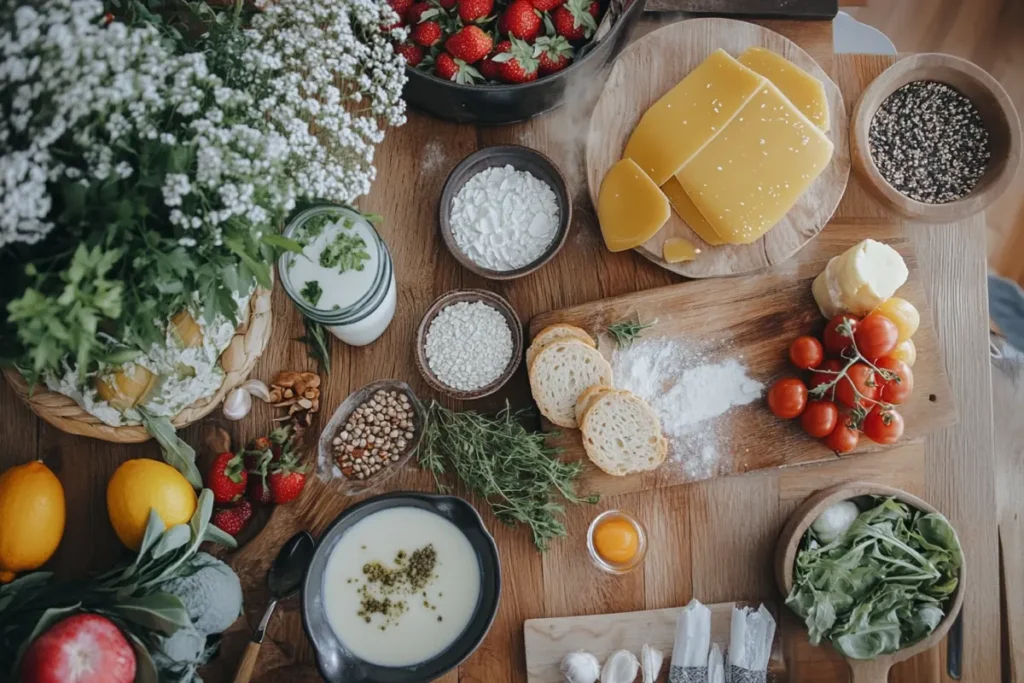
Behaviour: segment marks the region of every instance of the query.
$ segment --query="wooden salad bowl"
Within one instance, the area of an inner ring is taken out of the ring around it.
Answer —
[[[825,509],[838,502],[865,495],[893,497],[917,509],[930,513],[939,513],[935,508],[923,500],[900,489],[869,482],[846,482],[817,492],[804,501],[788,520],[780,536],[775,553],[775,573],[777,584],[784,598],[789,595],[794,583],[794,566],[800,543],[809,527]],[[851,683],[885,683],[888,679],[888,673],[893,665],[933,648],[946,636],[960,612],[964,598],[964,584],[966,569],[965,562],[961,566],[957,588],[951,596],[945,616],[930,635],[917,643],[893,653],[866,660],[846,658],[851,672]]]
[[[873,196],[892,212],[912,220],[939,223],[955,222],[982,211],[1006,191],[1021,160],[1022,149],[1020,123],[1013,103],[1001,85],[990,74],[971,62],[951,55],[936,53],[925,53],[905,57],[888,68],[865,89],[856,104],[851,118],[850,145],[853,166]],[[959,91],[975,105],[988,131],[991,155],[987,169],[971,192],[961,199],[943,204],[931,204],[917,201],[901,193],[885,180],[870,155],[869,132],[872,119],[884,100],[895,91],[908,83],[922,80],[941,82]]]

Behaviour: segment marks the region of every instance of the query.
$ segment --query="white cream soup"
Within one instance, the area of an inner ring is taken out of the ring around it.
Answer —
[[[356,523],[341,538],[332,551],[325,570],[323,596],[328,622],[346,649],[361,660],[383,667],[409,666],[429,660],[442,652],[462,634],[473,616],[480,593],[480,566],[470,542],[456,526],[439,515],[419,508],[401,507],[377,512]]]
[[[293,288],[306,303],[320,310],[340,310],[351,306],[368,292],[377,274],[380,255],[373,228],[369,222],[357,214],[344,212],[339,215],[328,213],[315,214],[293,236],[303,247],[302,255],[289,255],[286,261],[285,274]]]

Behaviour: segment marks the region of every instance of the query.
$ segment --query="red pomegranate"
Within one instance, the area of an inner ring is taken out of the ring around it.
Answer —
[[[126,638],[115,624],[107,618],[93,614],[79,614],[60,621],[35,640],[25,652],[21,665],[21,683],[132,683],[136,670],[136,659],[134,651]]]

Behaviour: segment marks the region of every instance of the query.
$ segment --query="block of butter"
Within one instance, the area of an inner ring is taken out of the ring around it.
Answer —
[[[828,132],[830,125],[827,95],[823,83],[780,55],[764,48],[753,47],[741,54],[738,59],[740,63],[768,79],[810,120],[824,132]]]
[[[603,238],[608,249],[614,252],[632,249],[639,246],[656,234],[670,217],[671,211],[668,200],[658,187],[632,159],[624,158],[611,167],[602,180],[598,198],[598,217]]]
[[[865,315],[889,298],[906,282],[909,272],[901,255],[889,245],[870,239],[866,239],[832,259],[812,283],[812,293],[821,312],[826,318],[831,318],[840,313],[848,313],[858,316]]]

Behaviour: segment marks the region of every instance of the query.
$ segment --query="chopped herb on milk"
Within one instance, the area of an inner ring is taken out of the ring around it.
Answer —
[[[325,268],[337,268],[343,273],[349,270],[362,271],[365,266],[364,262],[370,258],[369,254],[366,250],[366,243],[360,235],[352,235],[340,230],[332,242],[321,253],[319,259],[320,265]],[[351,227],[351,221],[345,218],[346,228]]]
[[[316,306],[320,299],[323,293],[323,291],[318,281],[315,280],[311,280],[306,282],[301,291],[301,294],[312,306]]]

